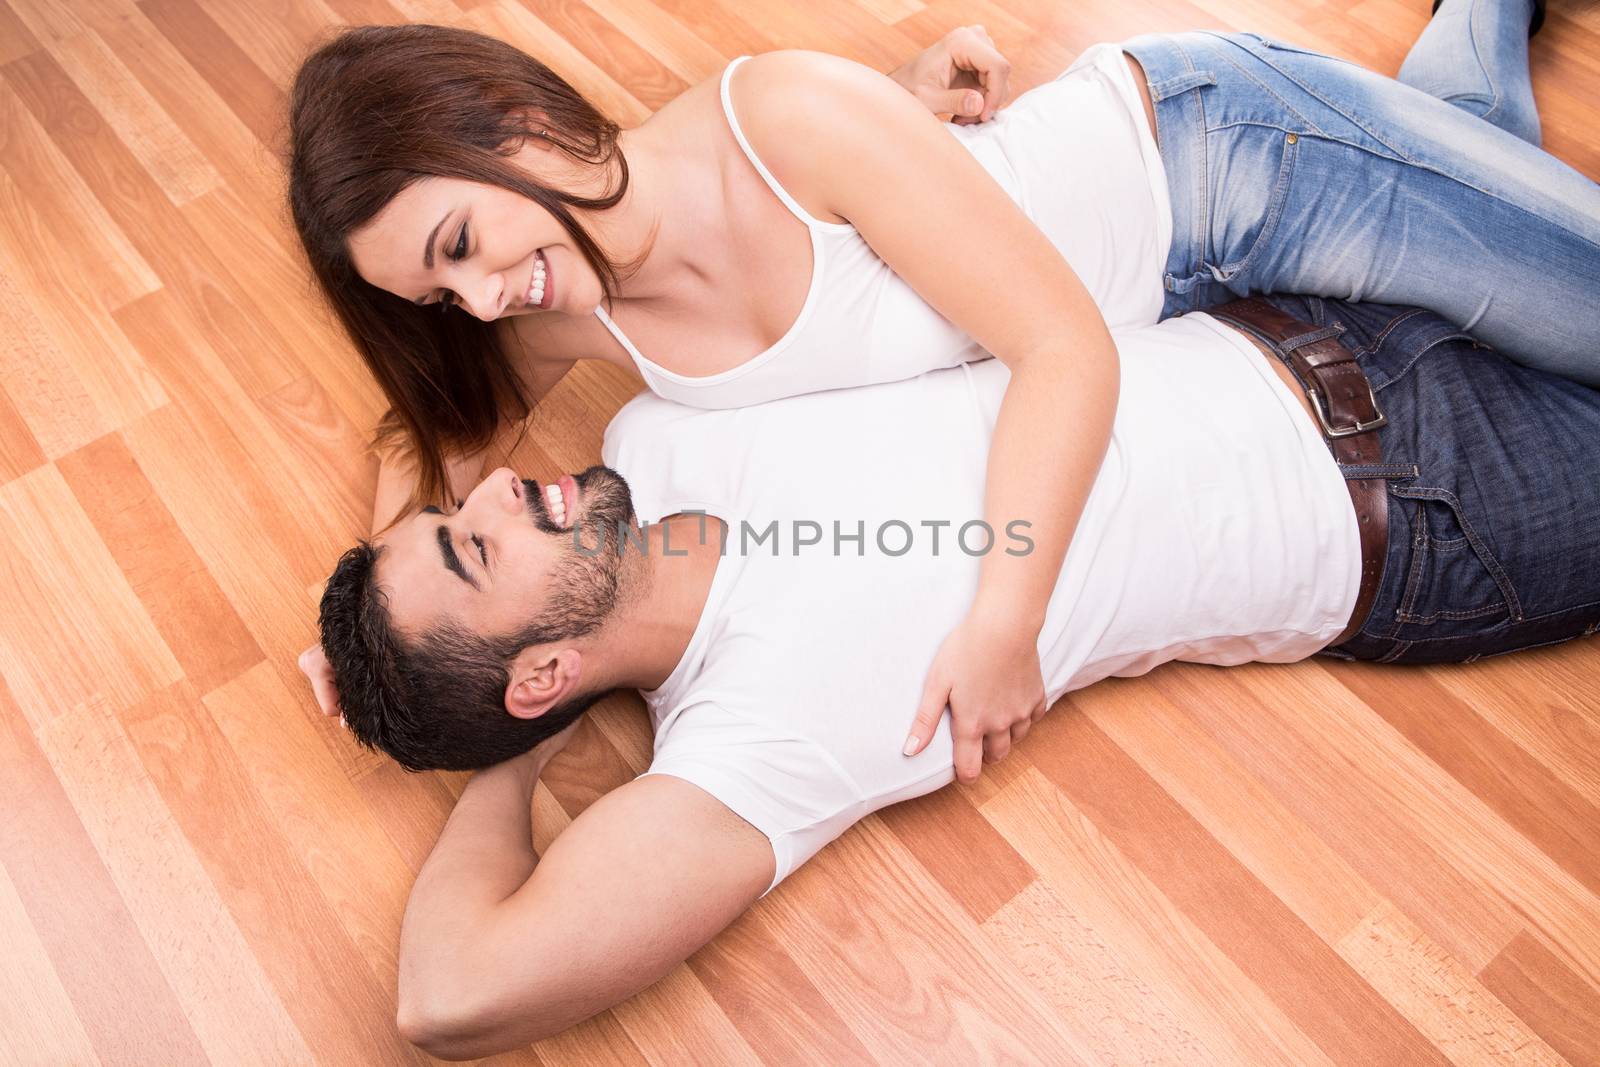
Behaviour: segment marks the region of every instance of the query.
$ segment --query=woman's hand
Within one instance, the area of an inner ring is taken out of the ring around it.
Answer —
[[[1013,743],[1020,740],[1047,709],[1035,637],[984,623],[969,615],[943,642],[929,670],[923,693],[904,751],[907,756],[918,754],[932,738],[945,705],[950,706],[955,769],[959,780],[970,784],[978,779],[982,762],[998,762],[1007,756]]]
[[[316,700],[323,714],[329,716],[339,716],[343,725],[342,710],[332,668],[319,642],[303,651],[297,661],[299,667],[309,680]]]
[[[935,114],[953,114],[955,124],[968,125],[990,120],[1006,96],[1012,66],[999,52],[982,25],[957,27],[890,75]]]

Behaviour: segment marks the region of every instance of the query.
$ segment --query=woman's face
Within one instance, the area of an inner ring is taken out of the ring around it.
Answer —
[[[537,203],[505,188],[449,177],[419,179],[396,195],[368,224],[353,233],[349,243],[353,262],[360,276],[373,285],[421,305],[453,303],[484,321],[515,315],[554,312],[569,315],[590,315],[603,297],[601,281],[557,219]],[[513,158],[528,169],[548,152],[526,147]],[[536,263],[543,261],[543,306],[535,301]],[[553,176],[541,179],[560,188],[571,188]]]

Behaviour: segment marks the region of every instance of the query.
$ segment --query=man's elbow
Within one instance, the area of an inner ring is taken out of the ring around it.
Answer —
[[[403,1038],[435,1058],[452,1061],[475,1059],[518,1048],[557,1032],[565,1027],[546,1025],[550,1015],[542,1004],[530,1002],[517,1005],[514,1030],[504,1026],[506,1014],[503,1008],[497,1013],[488,1006],[474,1001],[458,989],[454,993],[428,996],[409,992],[402,986],[396,1018],[397,1029]]]
[[[396,1017],[397,1028],[403,1038],[435,1058],[446,1060],[460,1060],[474,1058],[467,1048],[468,1043],[480,1035],[475,1020],[466,1012],[438,1001],[425,1001],[415,994],[408,996],[402,991]]]
[[[437,1058],[451,1060],[470,1058],[465,1045],[482,1036],[485,1023],[470,976],[456,971],[449,973],[435,961],[424,967],[417,958],[402,960],[397,1002],[396,1023],[401,1037]]]

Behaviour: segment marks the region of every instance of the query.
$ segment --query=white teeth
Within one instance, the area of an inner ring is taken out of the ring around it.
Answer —
[[[552,483],[546,486],[545,492],[547,507],[557,524],[565,523],[565,504],[559,485]]]
[[[544,295],[546,276],[546,270],[542,254],[536,254],[536,261],[533,278],[533,282],[528,293],[527,303],[531,305],[537,305],[541,303]]]

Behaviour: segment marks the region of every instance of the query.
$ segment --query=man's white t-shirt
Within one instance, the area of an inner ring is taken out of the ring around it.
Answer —
[[[769,837],[776,857],[775,884],[859,818],[878,808],[934,790],[954,779],[948,712],[929,746],[915,758],[901,753],[931,659],[973,601],[985,540],[983,494],[991,433],[1010,372],[991,359],[874,386],[797,396],[737,410],[696,410],[641,393],[608,426],[602,456],[629,481],[640,521],[698,509],[726,521],[729,536],[698,625],[678,666],[660,688],[644,694],[657,728],[651,773],[675,775],[702,787]],[[1327,645],[1348,622],[1359,580],[1359,541],[1348,491],[1325,445],[1297,401],[1248,341],[1208,316],[1193,314],[1117,336],[1123,373],[1111,445],[1067,554],[1038,643],[1048,700],[1110,675],[1138,675],[1173,659],[1219,664],[1298,660]],[[1022,551],[1032,546],[1021,515],[1001,517],[990,551]]]

